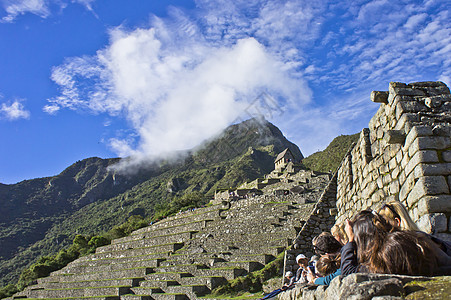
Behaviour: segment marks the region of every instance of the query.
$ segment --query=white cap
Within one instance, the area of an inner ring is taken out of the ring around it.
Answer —
[[[285,277],[292,277],[294,275],[293,272],[289,271],[288,270],[285,274]]]
[[[299,262],[299,260],[308,258],[303,254],[299,254],[296,258],[296,262]]]

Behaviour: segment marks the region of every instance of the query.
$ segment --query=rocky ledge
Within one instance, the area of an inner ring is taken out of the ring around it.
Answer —
[[[415,299],[449,299],[451,292],[451,276],[435,277],[408,276],[398,275],[376,274],[368,274],[356,273],[346,277],[340,276],[334,279],[331,283],[329,287],[323,286],[299,285],[289,291],[279,294],[278,299],[283,300],[296,300],[294,299],[313,300],[319,299],[330,300],[342,299],[351,300],[364,300],[368,299],[380,300]]]

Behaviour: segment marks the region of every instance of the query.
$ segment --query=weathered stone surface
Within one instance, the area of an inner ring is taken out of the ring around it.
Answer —
[[[420,217],[418,221],[416,222],[421,231],[432,234],[439,233],[447,231],[447,219],[445,214],[441,213],[435,213],[431,214],[426,214]]]
[[[388,99],[389,93],[388,91],[372,91],[371,96],[371,101],[375,102],[376,103],[388,103]]]
[[[451,162],[451,150],[446,150],[448,151],[443,151],[442,154],[443,161],[447,162]]]
[[[298,299],[309,300],[327,300],[346,299],[359,300],[382,299],[404,299],[405,296],[419,290],[412,287],[419,285],[425,287],[420,290],[427,290],[438,279],[425,277],[382,274],[366,274],[358,273],[352,274],[346,277],[339,276],[332,280],[331,284],[327,287],[322,286],[316,287],[303,284],[297,286],[292,290],[279,294],[278,299],[283,300],[294,300]],[[449,283],[451,277],[439,277],[439,280]],[[435,294],[445,296],[450,288],[442,289],[441,293]],[[435,292],[435,288],[430,288],[429,292]]]
[[[443,163],[439,164],[424,164],[418,165],[415,167],[414,174],[415,178],[419,178],[425,176],[431,176],[446,175],[451,174],[451,163]]]
[[[444,176],[426,176],[418,179],[408,196],[407,199],[409,206],[413,206],[420,198],[426,195],[449,194],[449,189],[446,180]]]
[[[387,132],[386,130],[384,137],[385,141],[389,144],[399,144],[404,143],[406,136],[405,132],[402,130],[388,130]]]
[[[447,194],[449,195],[427,196],[423,197],[419,202],[418,204],[418,208],[420,212],[421,215],[428,213],[451,213],[451,195]]]

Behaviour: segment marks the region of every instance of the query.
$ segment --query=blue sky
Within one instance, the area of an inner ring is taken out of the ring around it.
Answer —
[[[210,0],[174,1],[117,0],[0,0],[0,140],[0,182],[9,184],[28,179],[55,175],[74,162],[92,156],[106,157],[132,156],[136,165],[159,154],[192,147],[229,125],[261,113],[283,131],[287,138],[296,143],[305,155],[324,149],[336,135],[359,132],[366,125],[379,106],[368,99],[372,90],[387,90],[389,81],[405,82],[437,80],[451,83],[451,34],[449,1],[436,0],[418,1],[330,1],[282,0],[272,1],[242,0],[234,1]]]

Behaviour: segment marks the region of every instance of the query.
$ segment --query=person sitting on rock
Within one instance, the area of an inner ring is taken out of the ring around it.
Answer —
[[[449,271],[449,265],[439,266],[439,259],[436,255],[438,247],[433,244],[425,235],[412,231],[402,231],[391,225],[375,211],[365,210],[358,213],[352,222],[347,219],[345,229],[350,241],[341,249],[341,271],[343,275],[359,272],[382,273],[408,275],[421,275],[425,276],[445,274]]]
[[[308,259],[304,254],[300,254],[296,257],[296,261],[299,266],[298,270],[297,270],[294,284],[305,283],[306,283],[308,282],[307,278],[308,270]]]
[[[329,285],[333,278],[337,277],[337,276],[341,275],[340,262],[341,264],[341,258],[340,254],[336,255],[330,254],[325,255],[321,256],[316,264],[316,271],[320,277],[315,277],[308,274],[308,279],[310,283],[313,283],[319,285]]]
[[[385,204],[379,209],[378,213],[388,222],[394,227],[400,230],[409,230],[419,232],[421,232],[417,225],[413,221],[410,217],[405,207],[400,202],[395,200]],[[446,255],[451,256],[451,243],[443,240],[431,235],[424,233],[426,235],[443,251]],[[444,258],[445,260],[448,258]]]

